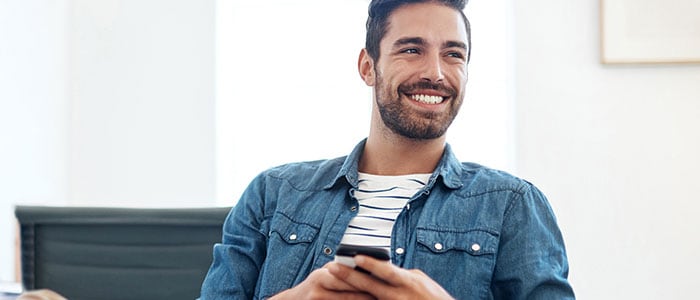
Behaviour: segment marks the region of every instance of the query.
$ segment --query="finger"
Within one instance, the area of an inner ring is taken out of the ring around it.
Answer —
[[[315,276],[318,276],[318,281],[321,287],[327,290],[335,291],[350,292],[358,292],[359,290],[355,287],[331,274],[328,266],[331,264],[327,264],[324,268],[314,271],[316,273]]]
[[[374,276],[393,286],[401,286],[405,284],[407,278],[404,273],[408,271],[395,266],[389,262],[378,260],[368,256],[358,255],[355,258],[355,263],[360,267],[370,272]]]
[[[366,293],[354,292],[340,292],[338,293],[334,293],[323,299],[351,300],[373,300],[376,298],[370,294]]]
[[[337,264],[329,266],[328,271],[334,276],[361,291],[369,293],[379,298],[380,295],[385,295],[391,287],[379,279],[373,276],[353,269],[344,265]]]

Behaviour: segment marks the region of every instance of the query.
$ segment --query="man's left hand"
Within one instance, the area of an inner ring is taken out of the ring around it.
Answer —
[[[339,279],[344,281],[358,289],[368,293],[379,299],[453,299],[440,285],[421,271],[416,269],[412,270],[403,269],[393,265],[390,262],[382,261],[363,255],[358,255],[354,257],[357,266],[369,271],[371,275],[360,272],[346,266],[339,264],[331,264],[327,266],[331,274]]]

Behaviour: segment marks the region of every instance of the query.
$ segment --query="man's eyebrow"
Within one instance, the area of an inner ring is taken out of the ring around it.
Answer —
[[[426,43],[424,39],[419,37],[407,37],[396,40],[393,44],[393,48],[398,48],[402,46],[411,44],[420,45],[425,45]],[[459,48],[467,51],[467,46],[464,42],[458,41],[448,41],[443,44],[443,48]]]
[[[409,44],[424,45],[425,43],[424,39],[423,39],[419,37],[405,37],[407,38],[402,38],[397,40],[393,43],[393,47],[396,48]]]
[[[465,43],[464,42],[456,41],[448,41],[443,44],[444,48],[454,48],[452,47],[460,48],[466,51],[467,49],[467,47]]]

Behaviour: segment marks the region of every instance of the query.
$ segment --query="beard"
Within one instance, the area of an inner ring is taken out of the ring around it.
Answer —
[[[438,138],[443,136],[457,115],[462,103],[463,95],[441,83],[420,82],[409,84],[403,84],[399,85],[396,91],[392,91],[390,87],[385,85],[381,76],[377,75],[377,83],[374,90],[376,103],[383,122],[392,132],[409,139],[416,140],[426,140]],[[433,89],[449,95],[448,103],[449,107],[447,111],[441,112],[423,112],[415,110],[401,100],[403,94],[408,94],[419,89]]]

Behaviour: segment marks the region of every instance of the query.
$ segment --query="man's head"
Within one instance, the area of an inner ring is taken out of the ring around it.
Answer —
[[[372,132],[380,134],[390,134],[412,140],[430,140],[442,138],[459,111],[464,97],[464,90],[467,80],[467,65],[470,51],[469,25],[462,11],[465,1],[415,1],[375,0],[370,5],[370,16],[368,20],[367,47],[361,52],[358,67],[361,76],[367,85],[374,87],[374,102],[372,120]]]
[[[386,33],[388,24],[389,17],[393,11],[406,4],[432,2],[444,5],[459,11],[464,21],[468,39],[468,51],[467,62],[470,58],[471,46],[471,30],[469,22],[463,11],[468,0],[373,0],[369,5],[367,22],[366,23],[366,36],[365,47],[369,55],[376,61],[379,56],[379,43]]]

